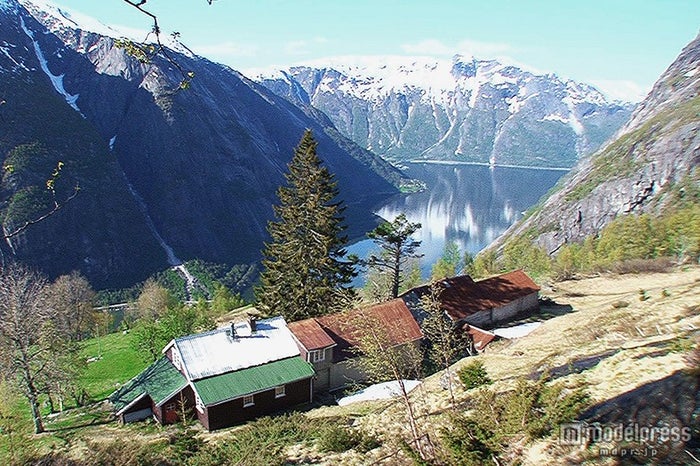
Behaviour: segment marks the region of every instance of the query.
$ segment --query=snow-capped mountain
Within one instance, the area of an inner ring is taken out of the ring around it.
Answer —
[[[424,57],[344,57],[278,71],[258,73],[254,79],[300,106],[310,105],[326,113],[341,133],[375,153],[391,160],[431,159],[499,164],[570,167],[583,155],[593,152],[627,120],[633,108],[633,104],[610,101],[592,86],[558,78],[552,74],[538,74],[494,61],[455,56],[451,61]]]
[[[51,276],[79,269],[98,287],[126,286],[181,259],[198,258],[216,263],[249,264],[259,259],[278,186],[284,183],[283,173],[306,127],[312,129],[319,144],[318,153],[337,178],[341,195],[347,206],[346,216],[356,236],[373,226],[371,206],[395,192],[402,175],[384,161],[336,134],[326,134],[324,127],[284,99],[229,68],[197,56],[174,44],[168,53],[181,68],[196,75],[188,90],[178,90],[183,74],[161,54],[144,63],[114,43],[122,34],[91,20],[53,7],[44,0],[0,0],[0,158],[6,167],[0,186],[0,211],[6,231],[43,214],[53,203],[45,182],[59,162],[64,163],[56,187],[57,201],[67,198],[77,184],[81,191],[54,215],[1,244],[2,251],[46,271]]]

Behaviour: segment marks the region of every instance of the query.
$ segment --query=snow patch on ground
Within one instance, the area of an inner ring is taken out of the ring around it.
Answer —
[[[493,333],[500,337],[508,339],[520,338],[525,336],[529,334],[538,328],[542,323],[540,322],[532,322],[519,325],[513,327],[503,328],[499,328],[492,330],[492,334]]]
[[[338,405],[342,406],[361,401],[366,401],[388,399],[399,396],[401,395],[398,381],[391,381],[378,384],[372,385],[352,395],[338,399]],[[403,380],[404,385],[407,392],[410,392],[421,384],[421,382],[416,380]]]

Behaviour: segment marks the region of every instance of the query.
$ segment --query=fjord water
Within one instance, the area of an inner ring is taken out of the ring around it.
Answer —
[[[427,189],[422,192],[395,196],[377,208],[376,213],[385,220],[391,221],[401,213],[405,213],[410,222],[419,222],[423,227],[413,236],[422,242],[419,252],[424,255],[420,261],[424,276],[428,276],[433,263],[442,255],[446,242],[456,242],[462,252],[477,253],[500,235],[532,206],[565,174],[565,170],[528,168],[492,167],[481,165],[421,163],[412,163],[405,172],[409,176],[426,182]],[[367,256],[373,245],[372,241],[364,240],[351,246],[348,251],[361,257]]]

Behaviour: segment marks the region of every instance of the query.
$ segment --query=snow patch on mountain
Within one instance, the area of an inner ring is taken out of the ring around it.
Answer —
[[[12,49],[16,48],[16,45],[3,41],[0,47],[0,51],[4,55],[15,65],[13,69],[8,71],[15,71],[19,69],[22,69],[26,71],[30,71],[28,67],[22,62],[18,62],[11,52]]]
[[[79,94],[71,94],[67,92],[63,84],[64,74],[58,75],[53,74],[48,67],[48,64],[38,43],[35,39],[32,31],[28,29],[23,18],[20,16],[20,21],[21,27],[25,33],[31,40],[33,44],[36,56],[40,64],[41,69],[49,78],[55,90],[64,97],[67,103],[85,118],[77,104]]]
[[[517,164],[545,166],[571,166],[582,156],[597,148],[630,115],[631,105],[611,102],[593,86],[562,79],[552,73],[538,74],[493,60],[482,60],[456,55],[451,60],[420,56],[347,56],[311,61],[284,70],[256,72],[255,79],[294,102],[314,106],[327,114],[341,133],[363,146],[391,160],[438,159],[497,164]]]
[[[156,36],[151,32],[144,30],[122,26],[108,25],[86,15],[69,8],[59,7],[49,0],[18,0],[32,15],[37,17],[51,32],[58,33],[65,31],[79,30],[117,39],[125,39],[140,43],[158,42]],[[163,45],[171,49],[188,56],[193,56],[193,53],[176,39],[168,35],[161,34],[160,40]]]

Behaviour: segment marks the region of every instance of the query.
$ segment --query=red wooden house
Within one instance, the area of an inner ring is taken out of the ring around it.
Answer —
[[[296,343],[283,318],[278,317],[264,320],[242,322],[208,332],[182,337],[171,341],[163,350],[164,356],[110,396],[117,415],[124,423],[153,416],[161,425],[176,422],[185,410],[193,413],[208,431],[215,430],[312,400],[312,378],[314,374],[312,366],[301,358]]]

